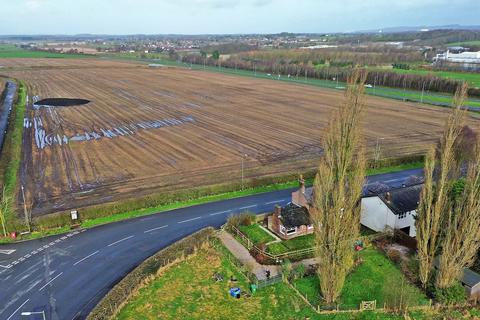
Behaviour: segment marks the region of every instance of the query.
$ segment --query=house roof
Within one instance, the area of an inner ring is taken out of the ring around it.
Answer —
[[[394,214],[400,214],[412,211],[417,209],[419,204],[420,196],[422,190],[423,184],[415,185],[391,190],[387,192],[379,194],[378,197],[391,209]]]
[[[298,227],[304,225],[310,225],[311,223],[310,216],[308,212],[307,208],[291,203],[281,208],[281,214],[279,218],[285,228],[289,228]]]
[[[461,282],[470,287],[474,287],[476,285],[480,284],[480,274],[477,273],[465,267],[462,280],[463,281]]]

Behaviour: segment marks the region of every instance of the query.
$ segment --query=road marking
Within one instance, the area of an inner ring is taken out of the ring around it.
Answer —
[[[144,233],[148,233],[156,230],[158,230],[169,226],[167,225],[163,225],[165,226],[162,226],[151,229],[144,231]]]
[[[265,204],[269,205],[267,204],[273,204],[287,201],[285,200],[276,200],[274,201],[266,202]]]
[[[9,249],[7,250],[0,250],[0,254],[4,254],[9,255],[16,251],[15,249]]]
[[[257,207],[257,205],[249,205],[251,206],[247,206],[238,208],[240,210],[247,209],[255,207]]]
[[[190,219],[185,220],[178,222],[179,224],[188,222],[196,220],[201,219],[201,216],[197,217]]]
[[[6,266],[2,265],[0,265],[0,267],[7,269],[11,268],[13,266],[10,264]]]
[[[10,320],[15,314],[17,312],[30,300],[28,299],[21,305],[19,305],[21,306],[17,308],[7,319],[8,320]]]
[[[92,256],[98,253],[99,252],[97,249],[97,251],[85,257],[78,261],[73,264],[74,266],[78,264]]]
[[[62,272],[60,273],[52,279],[39,289],[39,291],[43,290],[44,288],[55,280],[64,273]]]
[[[214,213],[211,213],[210,216],[213,216],[225,213],[231,212],[233,210],[225,210],[227,211],[222,211]]]
[[[135,236],[132,236],[134,235],[130,236],[129,236],[125,238],[119,240],[115,242],[108,245],[108,247],[112,246],[121,242],[129,239]]]

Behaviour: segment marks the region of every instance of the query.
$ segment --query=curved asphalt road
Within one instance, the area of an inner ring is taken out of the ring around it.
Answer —
[[[84,319],[88,313],[110,288],[141,262],[164,247],[202,228],[209,226],[219,227],[224,223],[229,215],[247,210],[257,213],[271,211],[275,204],[284,205],[290,201],[292,189],[289,189],[200,205],[156,214],[88,229],[79,230],[66,235],[61,235],[9,245],[0,246],[0,319],[6,320],[19,319],[42,319],[42,315],[32,316],[21,316],[21,312],[34,312],[45,311],[47,319]],[[368,177],[368,183],[380,181],[395,187],[400,186],[411,175],[422,175],[422,170],[417,169]]]

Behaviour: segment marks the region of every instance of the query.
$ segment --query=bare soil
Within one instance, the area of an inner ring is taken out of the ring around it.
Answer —
[[[82,60],[52,59],[0,59],[1,74],[27,81],[29,100],[25,122],[21,182],[26,186],[28,199],[32,199],[34,216],[67,209],[156,193],[241,180],[241,159],[245,156],[245,175],[246,179],[289,173],[298,173],[315,167],[321,154],[321,136],[331,113],[343,100],[343,92],[273,81],[168,67],[153,69],[141,64],[87,59]],[[381,145],[382,154],[389,157],[422,154],[440,135],[448,110],[424,105],[372,97],[367,98],[368,107],[364,120],[364,135],[367,146],[371,152],[378,140]],[[34,108],[32,104],[44,98],[78,98],[90,100],[89,104],[64,108]],[[471,118],[473,126],[478,129],[478,119]]]

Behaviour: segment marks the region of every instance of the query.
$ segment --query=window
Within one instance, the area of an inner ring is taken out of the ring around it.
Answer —
[[[399,220],[400,219],[402,219],[406,217],[407,215],[407,213],[405,212],[401,213],[398,215]]]
[[[289,235],[293,234],[297,232],[297,228],[296,227],[290,228],[285,228],[282,224],[280,227],[280,232],[283,234]]]
[[[311,224],[307,226],[308,231],[309,230],[313,229],[313,224]]]

